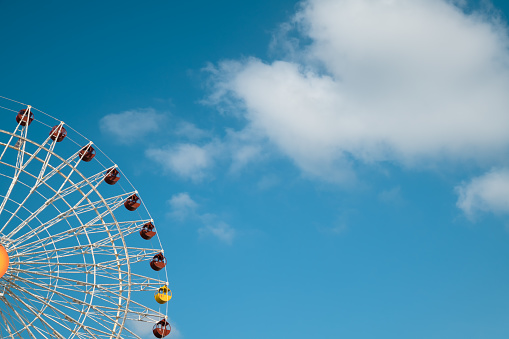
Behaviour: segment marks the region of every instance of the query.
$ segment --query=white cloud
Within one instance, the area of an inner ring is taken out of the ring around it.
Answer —
[[[216,90],[209,99],[220,105],[227,104],[237,112],[241,110],[248,122],[246,129],[255,130],[264,136],[284,154],[290,157],[304,172],[327,180],[348,181],[352,178],[351,160],[371,165],[375,162],[390,161],[406,166],[431,166],[439,162],[477,161],[483,163],[496,163],[502,151],[509,149],[509,135],[505,129],[509,124],[509,41],[505,28],[493,17],[477,13],[466,14],[451,2],[443,0],[307,0],[292,21],[309,45],[295,48],[286,58],[269,63],[254,58],[223,62],[212,72]],[[296,44],[292,40],[286,46]]]
[[[233,241],[236,234],[236,231],[228,224],[222,221],[213,221],[217,218],[212,215],[205,215],[201,218],[206,222],[204,226],[198,229],[199,235],[204,236],[211,235],[228,244],[232,244]]]
[[[236,149],[232,156],[232,170],[234,171],[244,167],[255,158],[259,157],[261,151],[261,147],[257,145],[243,145]]]
[[[202,139],[207,137],[211,137],[209,132],[199,128],[193,124],[185,121],[178,124],[175,133],[178,136],[184,137],[188,139],[189,140],[195,140]]]
[[[142,109],[125,111],[117,114],[110,114],[103,117],[100,121],[100,128],[102,133],[107,136],[120,143],[129,144],[133,144],[140,141],[139,140],[149,133],[157,131],[160,127],[168,118],[163,114],[157,113],[153,108],[148,108],[146,109]]]
[[[193,180],[194,181],[200,181],[204,179],[207,173],[206,170],[210,168],[214,164],[213,159],[217,151],[213,142],[204,146],[202,146],[193,144],[183,143],[173,147],[163,148],[149,148],[145,153],[147,157],[161,165],[165,170],[170,171],[184,178]]]
[[[468,217],[473,218],[477,212],[484,212],[505,213],[509,213],[509,169],[507,168],[493,170],[481,176],[475,178],[468,182],[456,187],[456,191],[459,196],[458,198],[457,205]]]
[[[257,185],[258,189],[263,190],[261,191],[267,190],[279,184],[280,180],[277,176],[273,174],[263,176],[258,182]]]
[[[189,194],[187,192],[183,192],[172,196],[168,203],[171,209],[170,214],[173,217],[178,219],[183,220],[190,215],[193,215],[198,205],[194,200],[190,198]]]
[[[246,128],[246,129],[239,131],[228,130],[225,138],[223,142],[223,152],[231,161],[230,171],[235,172],[239,171],[247,165],[264,157],[265,150],[263,150],[264,144],[261,137],[256,133],[258,132]]]
[[[229,162],[230,172],[237,172],[253,161],[262,158],[266,152],[263,149],[264,144],[259,135],[255,132],[247,128],[240,131],[226,130],[225,137],[221,140],[214,139],[200,144],[190,143],[183,143],[173,146],[148,149],[145,153],[148,158],[158,163],[169,173],[174,173],[184,178],[199,182],[206,178],[211,176],[210,171],[218,162],[223,161]],[[206,132],[196,128],[191,124],[184,123],[183,128],[177,130],[177,134],[183,131],[189,130],[191,134],[187,139],[198,139],[210,135]]]
[[[393,187],[392,189],[386,190],[383,191],[378,194],[378,199],[383,203],[395,206],[399,206],[405,203],[401,193],[401,189],[398,185],[397,187]]]

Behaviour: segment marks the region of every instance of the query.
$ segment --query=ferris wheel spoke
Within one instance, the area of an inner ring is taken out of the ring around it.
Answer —
[[[52,303],[56,304],[61,303],[65,304],[64,307],[69,310],[82,314],[86,312],[85,308],[89,309],[91,307],[91,303],[86,301],[87,295],[94,292],[93,290],[85,291],[79,291],[68,289],[62,288],[62,286],[58,286],[59,290],[56,290],[56,285],[52,286],[48,286],[44,284],[36,282],[32,280],[25,280],[22,282],[30,284],[30,289],[22,288],[18,283],[13,283],[13,286],[19,291],[25,292],[29,294],[33,298],[37,299],[46,305]],[[86,299],[82,300],[71,296],[63,292],[66,291],[78,292],[84,295]],[[34,291],[43,293],[47,292],[51,293],[52,297],[48,298],[34,293]],[[62,301],[53,298],[54,295],[63,299]],[[72,305],[79,305],[83,306],[82,310]],[[31,287],[33,286],[37,288]]]
[[[111,293],[115,292],[114,287],[118,288],[129,287],[139,287],[140,292],[151,288],[156,291],[162,285],[168,284],[167,282],[159,279],[134,273],[129,274],[132,281],[118,280],[118,275],[127,276],[129,272],[114,266],[101,264],[65,263],[51,263],[51,266],[57,266],[64,267],[66,273],[85,274],[94,274],[99,277],[113,280],[116,283],[101,283],[100,288],[112,288]],[[38,275],[44,278],[48,278],[52,277],[55,279],[64,280],[72,286],[94,286],[94,283],[88,283],[70,278],[49,275],[48,272],[53,273],[50,269],[45,269],[46,264],[42,262],[25,262],[22,264],[30,265],[29,269],[24,269],[16,268],[15,263],[12,267],[14,273],[22,273]],[[17,275],[7,273],[13,279],[20,279]],[[44,268],[37,268],[41,266]]]
[[[35,286],[32,290],[38,290],[42,292],[47,292],[59,295],[63,297],[66,297],[74,301],[78,302],[79,299],[70,296],[68,293],[69,292],[79,293],[85,295],[89,295],[94,292],[95,286],[93,285],[89,286],[85,289],[80,288],[75,284],[51,284],[39,278],[35,278],[29,279],[17,276],[15,279],[10,279],[10,281],[17,285],[19,285],[15,282],[20,282],[29,285]],[[81,304],[81,300],[79,303]],[[66,291],[66,293],[63,292]]]
[[[136,221],[129,221],[125,222],[109,223],[90,225],[91,226],[95,226],[95,229],[90,229],[89,227],[85,227],[88,234],[99,233],[103,233],[103,232],[108,234],[109,237],[95,243],[102,243],[106,244],[107,242],[111,243],[115,243],[115,241],[139,231],[143,225],[151,220],[138,220]],[[98,228],[101,227],[102,229]]]
[[[78,164],[80,159],[73,165],[75,159],[79,157],[79,151],[73,153],[70,157],[62,161],[58,166],[54,167],[48,164],[46,166],[51,168],[51,171],[47,174],[40,177],[39,183],[41,184],[45,182],[56,174],[62,175],[62,170],[67,166],[72,167],[76,167]],[[46,143],[45,141],[42,145],[32,142],[25,137],[22,137],[24,142],[29,141],[40,150],[43,149],[48,152],[54,154],[53,148],[49,149],[45,148],[44,147]],[[17,135],[1,130],[0,129],[0,133],[3,133],[11,135],[11,138]],[[7,144],[0,142],[0,146],[1,145],[5,146],[5,150],[10,147],[15,148]],[[42,163],[45,163],[41,158],[33,157]],[[23,152],[28,155],[32,157],[32,154],[25,152],[23,147]],[[19,166],[16,166],[15,169],[19,168]],[[39,177],[33,176],[37,179]],[[3,158],[0,156],[0,160]],[[14,149],[19,149],[18,147]]]
[[[16,291],[15,295],[19,297],[20,293],[24,295],[24,298],[20,298],[23,300],[26,299],[32,304],[39,304],[36,306],[32,305],[39,313],[43,313],[46,307],[40,307],[41,301],[44,300],[51,301],[55,293],[53,289],[46,290],[45,288],[38,288],[38,284],[36,282],[32,281],[27,282],[20,279],[16,280],[16,281],[11,279],[9,283],[5,288],[10,291],[14,290]],[[42,294],[46,293],[46,296],[42,295]],[[29,294],[28,298],[25,294]]]
[[[156,249],[140,248],[126,248],[129,250],[124,252],[125,247],[118,247],[116,248],[121,249],[120,254],[122,254],[122,258],[120,259],[105,261],[100,262],[103,265],[113,264],[122,265],[126,265],[129,263],[134,264],[145,260],[146,259],[150,259],[152,258],[161,251]]]
[[[85,313],[88,315],[88,311],[91,309],[111,318],[107,313],[100,311],[106,307],[95,306],[89,303],[82,301],[79,299],[72,298],[63,293],[59,292],[53,291],[63,298],[70,298],[70,301],[66,301],[52,300],[53,305],[60,305],[60,306],[76,312]],[[88,307],[87,311],[81,310],[75,309],[77,308],[70,307],[71,302],[76,304],[80,304]],[[45,302],[46,306],[51,308],[57,311],[60,310],[56,307],[52,306],[52,304],[48,302]],[[25,289],[19,288],[21,289],[34,297],[36,297],[35,293],[30,293]],[[65,313],[65,320],[69,320],[68,313]],[[118,313],[118,309],[111,307],[110,309]],[[104,324],[104,318],[100,324]],[[116,303],[111,304],[118,307]],[[41,287],[44,285],[37,284]],[[45,300],[47,299],[42,298]]]
[[[0,132],[1,132],[10,136],[8,142],[4,144],[5,143],[0,143],[0,145],[2,145],[5,147],[0,155],[0,160],[2,159],[6,152],[9,147],[16,148],[17,142],[15,146],[11,146],[11,143],[16,137],[19,138],[18,134],[16,134],[18,131],[19,128],[20,132],[21,135],[23,132],[24,126],[23,128],[20,124],[18,124],[15,129],[13,133],[8,132],[3,130],[0,130]],[[18,139],[18,143],[19,142],[22,140],[20,139]],[[20,129],[20,125],[21,127],[21,129]]]
[[[112,317],[106,313],[100,312],[95,313],[91,311],[90,313],[89,311],[88,319],[89,319],[99,326],[105,329],[105,331],[100,329],[96,327],[90,327],[90,328],[99,333],[105,335],[103,338],[111,338],[112,335],[114,335],[116,331],[112,331],[111,326],[112,325],[118,325],[118,321],[117,323],[114,318],[110,318]],[[109,320],[105,320],[105,318],[107,319]]]
[[[22,207],[26,213],[32,214],[31,210],[24,206],[22,206]],[[21,205],[17,202],[11,199],[9,199],[9,202],[15,205],[16,205],[20,206]],[[12,215],[15,213],[7,209],[4,209],[4,211],[5,211],[11,215]],[[12,243],[12,240],[4,237],[4,240],[10,242],[8,243]],[[24,220],[20,217],[19,216],[15,216],[19,221],[23,221]],[[35,218],[35,220],[42,224],[42,222],[37,218]],[[1,198],[4,196],[0,195],[0,199]]]
[[[19,262],[28,265],[39,263],[47,264],[49,260],[53,260],[86,255],[94,255],[99,263],[104,266],[105,265],[115,264],[117,266],[125,265],[130,262],[132,263],[136,263],[152,257],[161,252],[160,250],[149,248],[139,248],[118,246],[114,246],[98,243],[84,245],[65,248],[49,249],[44,251],[32,252],[26,252],[11,256],[14,265],[16,265],[15,259],[30,255],[30,261],[21,261]],[[99,260],[99,256],[105,258],[111,257],[114,259],[104,260]],[[72,265],[75,263],[62,263],[66,265]]]
[[[19,272],[24,271],[39,275],[44,276],[48,273],[59,273],[58,277],[50,275],[46,278],[54,277],[52,278],[62,280],[67,277],[72,280],[77,280],[71,277],[77,274],[92,274],[97,277],[112,279],[114,281],[120,281],[118,275],[120,271],[116,269],[110,270],[112,271],[101,269],[100,265],[94,264],[87,265],[81,264],[57,263],[50,265],[38,262],[30,262],[25,264],[23,269],[18,269],[13,266],[13,272]],[[116,285],[118,288],[118,283]]]
[[[94,316],[103,317],[107,317],[113,323],[119,324],[120,319],[123,318],[122,321],[127,320],[141,320],[154,323],[161,319],[164,315],[158,312],[152,310],[146,307],[141,307],[135,310],[130,308],[131,302],[130,300],[129,303],[125,302],[115,304],[119,306],[119,309],[112,307],[103,306],[99,307],[94,307],[88,314],[89,318],[93,318]],[[99,296],[97,299],[103,302],[108,302],[115,306],[113,298],[103,298]]]
[[[26,331],[33,339],[37,338],[35,336],[30,329],[29,325],[30,321],[26,319],[24,315],[21,314],[16,310],[20,308],[19,307],[15,307],[6,299],[2,300],[5,304],[13,313],[16,316],[17,320],[23,327],[22,329],[17,329],[18,334],[23,332],[21,331]],[[16,299],[18,297],[14,297],[16,301],[20,301]]]
[[[150,319],[149,322],[156,322],[161,316],[165,316],[161,314],[151,314],[140,312],[134,312],[134,313],[129,310],[126,312],[120,312],[125,314],[125,316],[118,316],[118,310],[114,308],[102,307],[94,307],[94,309],[89,312],[89,319],[94,319],[99,322],[103,321],[104,317],[108,318],[112,324],[116,324],[119,325],[119,320],[123,317],[122,321],[127,320],[135,320],[140,321],[140,319]],[[124,307],[127,311],[127,304],[123,304]]]
[[[0,312],[0,316],[3,321],[4,325],[4,326],[0,328],[0,335],[3,335],[3,329],[5,329],[8,333],[10,338],[15,339],[14,335],[16,334],[18,338],[22,338],[20,333],[15,333],[12,331],[16,329],[13,322],[13,318],[11,314],[6,314],[9,316],[10,320],[7,317],[4,310],[4,312]]]
[[[132,338],[137,339],[142,339],[141,337],[136,334],[136,333],[132,331],[127,327],[126,328],[125,326],[124,331],[127,331],[130,336],[132,336]],[[124,338],[128,338],[127,336],[123,336]],[[139,321],[138,319],[137,321]]]
[[[142,226],[150,220],[138,220],[136,221],[130,221],[114,223],[93,224],[91,225],[86,224],[71,228],[68,230],[52,235],[46,238],[36,240],[32,242],[16,246],[16,250],[25,252],[28,251],[46,246],[50,244],[54,244],[86,233],[88,234],[107,233],[111,236],[111,240],[115,241],[123,236],[129,235],[139,230]]]
[[[25,311],[27,311],[37,318],[46,329],[45,331],[34,324],[35,319],[31,322],[29,326],[34,329],[40,334],[49,339],[51,334],[55,334],[60,337],[62,337],[60,333],[58,332],[48,323],[41,317],[42,312],[35,306],[28,303],[22,298],[16,296],[12,297],[17,301],[24,306]],[[46,331],[49,329],[51,332]],[[44,334],[45,332],[48,336]]]
[[[11,137],[9,141],[9,145],[10,144],[14,136],[18,138],[18,140],[14,146],[10,146],[14,149],[18,150],[25,149],[25,143],[27,139],[28,133],[28,125],[20,127],[20,123],[18,125],[13,133],[6,132],[6,133],[11,135]],[[0,157],[0,160],[4,155],[8,147],[6,147]],[[19,161],[20,154],[18,153],[17,160],[17,164]],[[19,134],[15,134],[18,130],[19,128]]]
[[[39,320],[51,328],[50,322],[55,324],[62,328],[69,333],[73,333],[78,334],[75,329],[76,328],[82,329],[89,334],[88,338],[98,338],[89,330],[91,329],[94,331],[101,333],[105,333],[94,328],[90,328],[81,324],[65,313],[48,303],[48,307],[52,310],[53,314],[47,313],[43,313],[43,317],[39,316]],[[57,337],[63,339],[67,338],[57,330],[53,329],[50,337]],[[71,323],[75,325],[75,328],[72,328],[66,324]]]
[[[12,203],[23,208],[23,209],[31,214],[31,220],[35,220],[39,221],[37,217],[38,216],[33,214],[37,213],[37,211],[32,213],[24,206],[20,206],[23,204],[17,202],[17,201],[10,199],[9,199],[8,203]],[[42,194],[42,193],[38,191],[34,191],[39,195],[37,196],[45,201],[46,201],[50,200]],[[27,184],[20,180],[18,180],[18,183],[28,189],[31,189],[31,186]],[[6,178],[11,179],[13,178],[2,173],[0,173],[0,176]],[[21,222],[25,221],[26,223],[26,219],[24,220],[18,217],[17,217]],[[3,209],[8,212],[9,212],[11,215],[15,213],[5,210],[7,209]],[[4,198],[6,196],[0,195],[0,198]],[[5,163],[0,162],[0,164],[4,164],[5,166]]]
[[[130,305],[128,315],[128,320],[142,320],[142,321],[154,323],[166,316],[160,312],[153,310],[146,306],[134,300],[130,300]]]
[[[105,175],[104,170],[94,175],[77,183],[73,183],[69,179],[72,173],[65,177],[65,179],[60,188],[55,192],[53,196],[45,201],[39,208],[20,224],[15,229],[13,235],[16,233],[28,224],[49,206],[60,200],[65,200],[64,197],[77,191],[81,191],[82,188],[88,185],[94,185],[89,191],[88,193],[84,194],[78,204],[88,198],[90,194],[94,192],[102,181]],[[24,200],[20,205],[14,214],[17,214],[18,210],[23,206],[35,190],[42,183],[36,183]],[[11,222],[13,215],[6,223],[3,227],[2,230]],[[66,183],[71,182],[70,186],[64,189]]]
[[[28,126],[26,126],[21,130],[20,137],[18,140],[20,143],[19,145],[18,143],[13,147],[18,150],[18,152],[16,160],[16,168],[15,173],[19,173],[20,168],[23,163],[25,153],[26,139],[28,132]]]
[[[45,144],[47,144],[50,139],[49,136],[44,143],[32,154],[30,155],[29,159],[25,162],[23,162],[25,153],[25,147],[26,143],[23,143],[22,147],[18,150],[18,154],[16,166],[15,173],[13,177],[9,188],[8,189],[4,199],[0,205],[0,216],[4,207],[14,188],[14,187],[18,180],[20,175],[25,169],[32,161],[32,160],[36,158],[38,153],[43,149]],[[50,152],[49,151],[43,164],[44,170],[50,157]],[[55,146],[56,142],[53,142],[50,147],[52,153]]]
[[[29,270],[21,269],[13,267],[12,270],[14,274],[23,273],[29,276],[36,275],[41,277],[50,278],[61,281],[65,281],[65,282],[74,284],[78,286],[95,286],[95,284],[93,283],[81,281],[80,280],[63,277],[56,275],[47,274],[47,273],[41,271],[41,272],[33,270]],[[11,274],[11,278],[16,281],[17,277],[13,274]]]
[[[12,267],[15,272],[32,272],[33,274],[40,273],[57,273],[62,275],[67,274],[96,274],[96,270],[98,269],[98,265],[93,263],[89,264],[81,263],[64,263],[56,262],[52,263],[36,262],[17,262],[13,263]],[[17,268],[15,267],[21,263],[25,268]]]
[[[54,151],[55,145],[56,147],[57,141],[53,140],[48,151],[47,152],[46,157],[44,161],[38,176],[37,182],[39,182],[43,176],[49,163],[50,158]],[[43,149],[45,145],[51,138],[51,134],[50,132],[50,137],[48,137],[44,143],[40,146],[38,150]],[[64,123],[62,121],[57,127],[60,132],[63,127]],[[34,155],[36,155],[35,152]]]
[[[93,188],[85,195],[87,196],[96,189],[97,189],[98,185],[96,184],[102,183],[104,178],[105,174],[106,171],[102,171],[98,173],[95,173],[97,174],[91,176],[76,183],[74,183],[70,186],[66,188],[59,191],[59,196],[63,197],[75,192],[86,186],[92,186]]]
[[[16,329],[20,328],[15,324],[20,323],[18,318],[17,316],[13,316],[10,311],[11,311],[7,305],[8,309],[4,309],[0,315],[1,317],[4,321],[5,327],[2,327],[0,330],[5,329],[9,334],[9,338],[22,338],[20,331]],[[3,334],[3,332],[0,332],[1,333]]]
[[[72,323],[77,326],[92,334],[92,333],[88,331],[88,327],[79,322],[68,314],[69,310],[78,313],[84,312],[72,306],[71,302],[62,303],[57,300],[48,300],[42,297],[31,292],[27,289],[23,288],[18,285],[17,291],[21,291],[33,298],[36,298],[41,303],[45,306],[50,309],[54,312],[55,316],[51,316],[49,313],[40,312],[41,315],[37,316],[41,321],[45,321],[43,317],[53,321],[57,324],[66,328],[67,330],[72,331],[71,327],[64,326],[64,323],[62,323],[62,317],[67,321]],[[77,299],[72,302],[77,302],[84,303]],[[17,297],[22,303],[24,303],[22,299]],[[67,313],[63,311],[62,308],[66,309]],[[60,305],[61,308],[56,307],[55,305]]]
[[[78,264],[74,263],[67,263],[55,262],[49,263],[39,262],[35,262],[21,262],[13,263],[13,269],[17,272],[22,270],[28,272],[39,273],[50,273],[59,274],[63,276],[65,274],[93,274],[95,273],[94,269],[97,268],[97,265],[91,263],[90,265],[85,263]],[[19,269],[15,267],[21,264],[24,267]]]
[[[75,300],[72,302],[80,303],[87,306],[87,311],[81,311],[81,313],[86,313],[88,319],[94,320],[96,314],[100,317],[100,320],[95,322],[104,326],[106,323],[113,324],[118,324],[118,319],[117,315],[122,305],[120,305],[116,302],[112,302],[106,298],[102,298],[102,301],[111,303],[111,307],[103,305],[95,305],[77,300]],[[65,301],[54,300],[53,303],[55,306],[50,305],[49,307],[54,307],[57,309],[56,305],[60,305],[62,307],[66,307],[69,302]],[[110,328],[105,326],[106,330]],[[99,296],[97,299],[101,299]],[[112,316],[113,313],[116,316]],[[68,315],[66,315],[67,320]]]
[[[32,272],[31,280],[20,276],[14,276],[9,280],[14,281],[22,281],[26,283],[30,283],[44,289],[57,287],[62,291],[73,292],[85,294],[93,293],[95,289],[109,293],[118,296],[120,289],[124,291],[139,291],[150,290],[155,291],[166,282],[154,279],[138,279],[134,278],[134,283],[124,279],[119,281],[118,276],[119,270],[107,270],[99,268],[92,272],[93,268],[87,269],[91,271],[82,271],[75,267],[70,267],[66,270],[60,270],[58,275],[51,275],[46,272],[55,273],[58,271],[52,271],[30,267],[29,269],[15,270],[17,272]],[[91,282],[78,281],[71,276],[76,274],[94,274],[95,279],[101,279],[102,283],[98,284]],[[61,283],[53,284],[47,282],[48,279],[52,279]],[[106,282],[105,279],[111,281],[111,283]]]
[[[128,192],[112,197],[107,198],[97,201],[91,202],[81,205],[82,200],[74,206],[71,211],[75,211],[79,213],[82,213],[95,210],[96,211],[103,208],[106,209],[111,208],[111,206],[115,206],[115,209],[124,204],[125,200],[130,196],[134,194],[134,192]],[[94,223],[105,215],[98,212],[98,216],[91,220],[91,223]],[[102,213],[110,213],[106,211]]]
[[[46,181],[52,177],[57,173],[64,177],[64,182],[58,190],[54,190],[55,192],[55,197],[52,199],[55,200],[59,193],[64,187],[66,182],[68,181],[71,183],[70,192],[74,189],[75,190],[80,190],[80,187],[75,185],[70,179],[70,177],[75,170],[75,166],[69,165],[71,161],[79,155],[79,152],[77,152],[66,161],[62,162],[59,166],[55,167],[52,171],[41,178],[41,174],[36,178],[36,182],[28,195],[25,199],[24,203],[33,192],[35,190],[41,185],[46,183]],[[62,169],[66,166],[70,166],[71,170],[70,174],[66,176],[62,174]],[[43,167],[48,166],[47,161],[50,159],[48,158],[44,161],[31,155],[31,159],[35,158],[43,163]],[[44,208],[52,202],[51,200],[47,200],[46,204],[42,206]],[[11,220],[8,221],[0,230],[2,232]],[[53,154],[53,149],[47,150],[48,151],[48,155]],[[28,223],[26,221],[22,226],[18,226],[21,230],[21,228]],[[44,146],[38,145],[38,150],[42,149]],[[16,165],[15,170],[17,171],[20,169]],[[97,175],[95,179],[100,175],[103,171]],[[24,171],[25,166],[20,171]],[[77,165],[79,163],[79,159],[76,164]],[[83,181],[87,181],[86,177]],[[36,177],[30,174],[34,178]],[[12,182],[15,182],[14,178]],[[53,143],[53,148],[55,143]],[[91,182],[86,182],[89,184]],[[82,199],[80,203],[84,200]],[[99,179],[99,183],[101,182]]]
[[[20,251],[26,249],[31,250],[47,246],[52,243],[56,243],[76,237],[85,233],[91,234],[104,233],[110,233],[111,240],[115,241],[120,238],[127,236],[139,230],[141,226],[150,221],[152,221],[148,219],[143,220],[125,221],[114,223],[93,224],[91,225],[86,224],[71,228],[68,230],[52,235],[46,238],[36,240],[32,242],[16,246],[16,250]]]
[[[34,271],[18,270],[24,272],[30,272],[34,275],[47,278],[52,278],[59,281],[63,281],[66,285],[58,284],[58,289],[65,289],[84,294],[93,295],[95,299],[103,295],[108,295],[113,294],[117,299],[122,293],[122,289],[119,290],[119,284],[116,285],[116,289],[112,291],[112,290],[107,288],[106,284],[98,284],[91,282],[85,282],[73,279],[60,276],[54,276],[41,272]],[[30,278],[30,283],[38,286],[44,289],[44,282],[38,283],[31,279]],[[51,291],[63,297],[70,297],[62,292],[51,289]],[[84,290],[76,289],[71,285],[73,284],[84,287],[89,289]],[[86,301],[79,301],[80,304],[84,304],[89,305]],[[56,283],[55,285],[46,287],[46,288],[57,287]],[[112,302],[111,301],[112,305],[117,305],[117,302]],[[113,280],[112,277],[102,277],[104,278],[108,278]],[[106,294],[101,294],[101,291],[108,293]],[[79,298],[74,301],[78,302]],[[129,288],[128,284],[125,285]],[[20,280],[18,279],[12,279],[15,280]]]
[[[52,300],[53,304],[62,306],[76,312],[85,312],[69,306],[72,303],[85,306],[87,309],[86,313],[91,309],[98,312],[102,315],[110,313],[116,313],[118,310],[120,305],[117,301],[119,294],[119,290],[113,291],[106,288],[101,284],[98,289],[94,294],[95,298],[112,305],[111,307],[105,306],[95,306],[90,303],[77,298],[72,297],[60,291],[56,291],[41,284],[35,283],[31,281],[33,285],[38,287],[42,291],[51,291],[66,300]],[[147,307],[121,294],[120,295],[122,300],[128,313],[127,319],[134,320],[143,319],[155,322],[158,319],[165,316],[159,312],[154,311]],[[18,290],[22,291],[26,291],[26,289],[18,287]],[[33,296],[37,295],[34,293],[29,293]],[[88,291],[85,293],[88,294],[92,292]],[[13,284],[14,286],[20,286],[17,284]],[[44,296],[42,300],[46,300]],[[127,303],[129,303],[129,307],[127,307]],[[34,289],[29,290],[34,291]]]
[[[23,223],[8,234],[7,237],[11,239],[15,244],[19,244],[48,229],[59,222],[74,215],[74,216],[95,210],[98,215],[85,224],[89,225],[93,224],[100,220],[122,205],[123,205],[128,196],[134,194],[132,193],[125,193],[114,197],[92,202],[82,205],[76,205],[52,219],[34,228],[30,231],[15,239],[12,237],[21,230]],[[101,208],[105,211],[100,212]]]

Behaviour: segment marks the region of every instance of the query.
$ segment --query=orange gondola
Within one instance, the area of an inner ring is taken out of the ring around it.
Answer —
[[[153,333],[156,338],[162,338],[170,334],[171,330],[171,326],[170,325],[167,321],[166,319],[163,319],[157,323],[156,324],[153,328]]]
[[[140,235],[143,239],[148,240],[149,240],[156,235],[155,227],[152,222],[148,222],[144,224],[140,230]]]
[[[108,168],[107,174],[104,179],[105,182],[110,185],[114,185],[115,184],[119,181],[120,177],[119,171],[115,168],[110,168],[109,170]]]
[[[166,259],[163,254],[164,253],[157,253],[153,258],[150,263],[150,266],[153,270],[158,271],[162,270],[166,265],[167,263]]]
[[[16,122],[22,126],[30,125],[34,118],[34,116],[29,107],[28,109],[23,109],[19,111],[16,117]]]
[[[61,125],[57,125],[52,128],[49,135],[51,139],[57,142],[59,142],[63,141],[67,134],[67,132],[65,128]]]

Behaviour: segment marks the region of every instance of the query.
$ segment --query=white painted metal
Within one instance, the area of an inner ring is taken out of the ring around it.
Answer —
[[[123,206],[124,200],[136,191],[122,174],[122,185],[108,186],[103,180],[109,169],[116,166],[102,153],[90,163],[82,162],[78,154],[82,147],[93,144],[75,132],[78,142],[69,135],[60,144],[48,137],[51,124],[65,126],[39,110],[50,124],[36,118],[30,126],[22,126],[14,121],[18,110],[28,108],[21,105],[13,110],[0,106],[13,122],[11,131],[6,130],[5,122],[0,125],[0,242],[9,253],[10,265],[8,272],[0,280],[0,338],[84,338],[142,338],[134,322],[154,324],[167,316],[167,305],[162,309],[153,299],[152,295],[160,286],[168,283],[166,271],[155,272],[149,268],[149,262],[155,254],[162,252],[161,243],[157,237],[147,242],[137,234],[142,225],[153,220],[143,205],[135,212],[127,212]],[[47,133],[40,143],[30,137],[28,130]],[[58,155],[61,148],[73,151],[67,156]],[[29,107],[37,115],[39,111]]]

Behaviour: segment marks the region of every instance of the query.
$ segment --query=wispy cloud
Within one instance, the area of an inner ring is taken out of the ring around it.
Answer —
[[[148,158],[161,165],[166,171],[174,173],[183,178],[198,182],[204,179],[207,175],[207,170],[215,164],[213,160],[218,151],[217,147],[214,143],[210,143],[203,146],[196,145],[196,144],[183,143],[172,147],[158,148],[149,148],[145,153]]]
[[[212,236],[217,238],[223,242],[231,245],[233,241],[236,234],[236,231],[228,224],[222,221],[217,220],[217,216],[208,214],[205,215],[201,216],[201,220],[203,221],[204,225],[198,229],[198,233],[202,236]]]
[[[201,129],[197,127],[193,124],[185,121],[179,123],[176,127],[175,134],[176,135],[180,137],[184,137],[189,140],[198,140],[211,137],[211,133],[208,131]]]
[[[148,158],[162,166],[165,171],[169,173],[176,174],[182,178],[191,180],[195,182],[200,182],[207,178],[213,177],[212,172],[214,167],[219,163],[229,167],[229,173],[238,172],[249,164],[265,157],[266,152],[264,149],[263,142],[257,134],[252,130],[247,129],[240,131],[227,130],[223,139],[210,138],[210,133],[195,128],[195,126],[190,124],[184,124],[183,129],[177,129],[177,133],[184,133],[183,130],[190,130],[191,136],[184,135],[189,139],[196,139],[209,138],[204,140],[181,143],[173,146],[166,146],[149,148],[145,153]]]
[[[103,117],[99,123],[101,132],[112,140],[124,144],[133,144],[140,141],[140,139],[150,133],[156,132],[166,122],[167,118],[165,114],[157,113],[153,108],[145,108],[147,109],[130,110],[115,114],[110,114]]]
[[[183,220],[189,216],[195,214],[196,209],[198,205],[194,200],[190,198],[189,194],[187,192],[183,192],[172,196],[168,203],[170,207],[170,216],[178,219]]]
[[[267,190],[277,185],[280,181],[280,179],[276,176],[272,174],[271,174],[263,176],[258,182],[257,185],[258,189],[262,190]]]
[[[238,131],[228,130],[223,142],[224,144],[224,148],[229,156],[231,161],[230,170],[232,172],[237,172],[243,169],[249,164],[264,158],[267,152],[264,149],[264,141],[256,131],[252,129],[243,129],[245,130]]]
[[[502,168],[500,169],[495,169],[471,180],[456,187],[456,191],[458,195],[457,207],[461,209],[469,218],[473,219],[478,212],[509,213],[509,168]]]
[[[188,193],[184,192],[173,195],[168,201],[170,208],[168,216],[182,222],[188,220],[195,221],[200,225],[197,230],[198,234],[202,237],[212,236],[225,243],[232,244],[236,234],[236,230],[230,225],[219,218],[216,214],[208,213],[199,213],[199,204],[190,197]]]
[[[383,191],[378,194],[378,199],[382,202],[389,205],[398,206],[404,204],[404,200],[401,193],[401,188],[399,186],[386,190]]]

